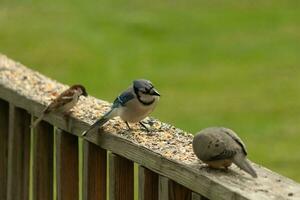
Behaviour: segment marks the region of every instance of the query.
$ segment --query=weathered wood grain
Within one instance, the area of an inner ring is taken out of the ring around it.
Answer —
[[[158,199],[161,200],[168,200],[169,198],[169,180],[168,178],[161,175],[160,174],[158,181],[159,181],[158,194]]]
[[[75,200],[79,199],[79,177],[78,164],[79,166],[78,158],[79,160],[78,153],[78,139],[77,137],[66,132],[58,129],[56,132],[56,157],[57,189],[56,187],[57,195],[57,200]]]
[[[157,200],[158,198],[158,179],[159,175],[156,173],[140,165],[139,168],[139,173],[138,177],[139,183],[139,193],[138,191],[139,196],[139,200]]]
[[[191,200],[192,194],[192,192],[188,189],[177,183],[171,180],[169,180],[169,200]]]
[[[296,199],[300,199],[300,184],[294,181],[269,170],[261,166],[254,164],[254,167],[258,174],[258,178],[254,179],[235,168],[226,172],[201,168],[197,162],[188,165],[181,162],[165,158],[142,145],[134,143],[115,133],[107,133],[103,132],[99,134],[90,133],[85,139],[99,146],[104,149],[111,151],[126,158],[144,166],[149,169],[157,173],[173,180],[187,188],[210,199]],[[35,115],[38,115],[44,107],[41,103],[33,100],[23,95],[24,91],[17,91],[6,88],[4,84],[0,85],[0,98],[1,98],[29,111]],[[54,125],[70,133],[80,136],[82,131],[86,129],[89,125],[78,118],[68,118],[69,123],[65,120],[61,114],[51,114],[44,119]],[[0,59],[8,59],[2,56]],[[1,62],[7,62],[5,60]]]
[[[190,199],[195,200],[209,200],[209,199],[205,197],[200,195],[201,194],[193,193],[192,194],[192,198]]]
[[[110,200],[133,200],[134,196],[134,173],[133,162],[127,159],[112,153],[110,154],[109,155],[109,196]]]
[[[8,152],[8,128],[9,108],[9,103],[0,99],[0,199],[7,199],[7,194],[6,196],[7,190],[7,178]]]
[[[196,193],[192,193],[192,197],[191,200],[201,200],[201,196],[200,195]]]
[[[84,148],[83,155],[83,199],[86,200],[90,200],[94,199],[101,200],[106,200],[106,194],[107,166],[107,151],[94,144],[84,140],[83,145],[83,150]]]
[[[54,138],[54,131],[53,126],[48,123],[42,120],[34,129],[33,140],[33,151],[34,156],[33,163],[33,199],[38,200],[42,199],[45,200],[53,200],[53,164],[54,154],[53,150]]]
[[[7,200],[24,200],[29,199],[29,185],[30,163],[30,127],[31,116],[25,110],[18,108],[11,104],[10,103],[9,110],[9,140],[8,163],[8,179],[7,196]]]
[[[300,197],[300,184],[292,180],[282,176],[263,167],[254,165],[259,177],[258,179],[252,179],[233,172],[230,176],[219,171],[211,172],[204,169],[199,170],[199,165],[187,165],[167,159],[152,151],[144,147],[134,143],[114,134],[102,132],[101,134],[89,134],[85,139],[99,146],[104,149],[114,152],[126,158],[142,165],[155,172],[174,180],[184,186],[210,199],[281,199],[296,199]],[[6,88],[0,84],[0,90],[1,98],[38,115],[44,107],[40,103],[27,98],[15,91]],[[89,125],[76,118],[69,118],[69,125],[61,114],[51,114],[44,119],[52,124],[73,134],[81,135],[82,131],[87,129]],[[288,194],[293,194],[293,196],[288,196]]]
[[[172,200],[192,200],[192,191],[177,183],[163,176],[159,176],[159,190],[158,188],[159,194],[159,200],[163,200],[167,199]]]
[[[113,134],[103,132],[96,135],[92,135],[91,139],[94,139],[94,141],[98,141],[100,145],[104,148],[116,153],[120,155],[136,162],[144,166],[155,172],[177,181],[177,182],[194,191],[212,199],[223,199],[234,198],[238,197],[241,199],[251,199],[251,195],[264,199],[264,195],[257,193],[253,192],[249,194],[238,190],[242,187],[234,184],[233,183],[237,181],[234,178],[234,182],[229,182],[232,178],[229,176],[219,175],[201,172],[199,169],[195,169],[191,166],[186,165],[178,163],[168,159],[166,159],[151,151],[146,148],[139,146]],[[225,185],[221,183],[226,181],[231,184]],[[239,182],[242,184],[241,176]],[[269,197],[265,196],[265,199],[269,199]],[[217,177],[222,176],[221,180]],[[253,188],[247,188],[251,191]],[[247,181],[251,181],[250,177]],[[245,190],[244,186],[242,190]]]

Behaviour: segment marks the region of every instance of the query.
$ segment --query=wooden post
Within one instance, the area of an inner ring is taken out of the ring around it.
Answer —
[[[56,192],[57,190],[57,200],[78,200],[79,196],[79,188],[78,184],[79,180],[78,161],[78,138],[75,136],[59,129],[56,132],[56,161],[57,187]]]
[[[157,200],[158,198],[158,174],[140,165],[139,168],[139,200]]]
[[[9,103],[0,99],[0,199],[7,199],[7,175],[8,155],[8,127],[9,109]]]
[[[9,109],[9,140],[8,163],[8,176],[7,199],[10,200],[24,200],[29,199],[29,185],[30,163],[30,125],[31,117],[24,109],[17,108],[10,104]]]
[[[84,148],[83,157],[84,155],[83,162],[83,199],[86,200],[94,199],[101,200],[106,200],[106,181],[107,177],[106,173],[107,167],[107,151],[85,140],[83,142],[83,150]]]
[[[34,150],[33,155],[34,153],[33,166],[33,200],[39,200],[41,199],[46,200],[53,200],[53,145],[54,139],[53,126],[44,121],[41,121],[34,130],[34,142],[33,146]]]
[[[172,200],[191,200],[192,192],[187,188],[175,182],[176,181],[169,180],[169,199]]]
[[[133,162],[123,157],[119,156],[115,154],[110,154],[109,157],[109,163],[110,171],[109,169],[110,174],[109,178],[109,194],[110,200],[133,200],[134,196],[134,167]]]

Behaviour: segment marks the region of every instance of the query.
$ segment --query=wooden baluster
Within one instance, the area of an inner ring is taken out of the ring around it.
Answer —
[[[85,140],[83,142],[83,150],[84,148],[83,157],[83,170],[84,168],[83,175],[83,199],[86,200],[94,199],[101,200],[106,200],[106,181],[107,177],[106,173],[107,167],[107,151]]]
[[[78,137],[61,130],[59,128],[56,132],[56,161],[57,187],[56,192],[57,190],[57,200],[78,200],[79,196],[79,187],[78,185],[79,181],[78,164],[79,166],[78,157]]]
[[[31,116],[24,110],[16,107],[10,104],[9,109],[9,140],[8,163],[8,176],[7,199],[10,200],[24,200],[29,199],[29,185],[30,163],[30,126]]]
[[[158,198],[158,174],[142,166],[139,166],[139,200],[157,200]]]
[[[169,199],[172,200],[191,200],[191,196],[192,192],[187,188],[181,185],[174,181],[170,180],[169,181]]]
[[[170,180],[169,181],[169,199],[172,200],[191,200],[191,196],[192,192],[188,189],[174,181]]]
[[[168,181],[169,183],[169,179],[161,175],[160,174],[158,181],[159,181],[158,194],[159,200],[168,200],[169,198],[169,194],[168,190],[169,186]]]
[[[109,193],[110,200],[132,200],[134,197],[134,167],[133,162],[127,159],[120,156],[114,154],[110,154],[109,157]]]
[[[34,153],[33,166],[33,200],[39,200],[41,199],[46,200],[53,200],[53,147],[54,139],[53,126],[42,120],[34,129],[33,142]]]
[[[192,200],[209,200],[209,199],[199,194],[193,192],[192,195]]]
[[[0,99],[0,199],[7,199],[7,174],[8,156],[8,132],[9,106],[8,102],[4,101]]]
[[[159,200],[165,200],[169,199],[170,200],[191,200],[192,198],[192,191],[191,191],[183,186],[163,176],[159,176]]]

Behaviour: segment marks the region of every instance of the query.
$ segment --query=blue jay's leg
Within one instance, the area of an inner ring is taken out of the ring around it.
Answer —
[[[146,132],[150,132],[148,128],[140,121],[139,124],[144,128],[148,131]]]
[[[128,128],[128,130],[131,130],[131,128],[126,120],[125,122]]]

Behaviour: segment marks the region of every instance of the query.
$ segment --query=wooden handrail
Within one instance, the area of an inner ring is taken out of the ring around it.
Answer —
[[[300,199],[300,185],[294,181],[256,164],[254,166],[259,178],[254,179],[240,170],[236,167],[231,167],[229,171],[212,170],[205,167],[196,158],[191,149],[192,135],[174,127],[154,119],[145,120],[152,124],[156,131],[150,136],[133,125],[133,131],[127,131],[123,122],[119,119],[109,121],[100,132],[91,132],[84,140],[113,153],[108,158],[115,168],[110,170],[115,176],[120,174],[120,167],[123,165],[130,170],[133,168],[130,162],[136,163],[158,175],[158,179],[151,177],[151,173],[144,174],[140,173],[143,177],[139,180],[144,180],[146,176],[158,182],[158,196],[169,196],[169,199],[178,199],[175,194],[179,194],[186,198],[197,199],[197,195],[212,199]],[[64,90],[66,86],[50,79],[0,54],[0,95],[1,103],[0,112],[6,112],[2,102],[7,102],[15,107],[25,110],[35,116],[39,116],[41,112],[50,101],[50,97]],[[80,100],[70,117],[66,118],[60,113],[53,113],[45,118],[46,122],[62,130],[65,135],[69,133],[81,138],[81,133],[96,119],[100,117],[110,106],[110,104],[92,97],[88,97]],[[160,193],[161,180],[165,180],[165,178],[169,179],[167,186],[169,192]],[[69,141],[74,139],[59,135],[56,140],[72,145]],[[69,152],[56,145],[56,153]],[[99,151],[100,155],[95,155],[101,160],[105,160],[107,156]],[[75,166],[77,162],[72,149],[72,162]],[[115,177],[114,181],[126,180],[126,177]],[[103,181],[93,181],[99,184],[104,182]],[[84,180],[85,185],[90,182],[88,180]],[[87,159],[86,163],[94,163]],[[102,166],[102,174],[106,168]],[[62,155],[57,155],[60,160]],[[132,196],[132,191],[127,195]],[[6,127],[2,123],[0,127]],[[189,194],[192,190],[195,194]],[[131,172],[127,175],[132,176]]]

